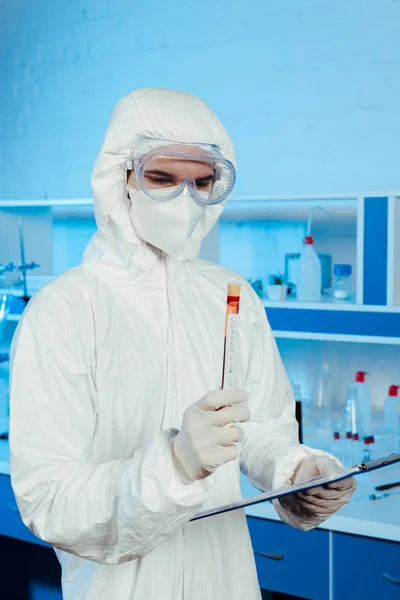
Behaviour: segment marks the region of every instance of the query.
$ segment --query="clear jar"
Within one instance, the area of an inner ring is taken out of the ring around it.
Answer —
[[[352,295],[352,281],[351,277],[352,273],[352,266],[348,264],[335,264],[334,267],[334,275],[335,277],[333,294],[334,298],[340,300],[350,300]]]

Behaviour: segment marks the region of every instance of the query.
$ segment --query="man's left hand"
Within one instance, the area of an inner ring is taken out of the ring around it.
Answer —
[[[317,526],[343,507],[350,499],[356,488],[354,477],[312,489],[279,499],[281,507],[290,514],[290,521],[293,526],[306,530]],[[297,484],[316,476],[336,473],[342,469],[331,457],[323,455],[315,455],[304,460],[297,468],[291,480],[293,484]]]

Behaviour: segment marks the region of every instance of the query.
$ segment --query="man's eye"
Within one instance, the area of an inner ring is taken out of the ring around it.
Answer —
[[[207,189],[211,188],[211,187],[214,182],[215,181],[211,180],[207,179],[209,180],[197,180],[196,183],[196,187],[201,189]]]

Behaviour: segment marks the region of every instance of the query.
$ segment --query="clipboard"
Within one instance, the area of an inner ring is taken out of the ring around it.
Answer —
[[[342,481],[351,477],[357,476],[364,473],[368,473],[400,462],[400,454],[393,454],[374,460],[358,464],[348,469],[326,476],[319,476],[298,484],[288,486],[284,486],[271,491],[265,492],[255,496],[201,512],[190,520],[194,521],[225,513],[242,508],[287,496],[318,487]]]

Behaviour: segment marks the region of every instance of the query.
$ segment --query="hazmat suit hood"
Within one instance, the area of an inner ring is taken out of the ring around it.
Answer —
[[[204,101],[190,94],[174,90],[149,88],[135,91],[122,98],[115,107],[92,174],[92,185],[96,220],[98,229],[85,251],[85,263],[99,262],[114,275],[126,281],[146,280],[160,265],[160,253],[138,237],[130,216],[130,202],[126,192],[126,165],[138,137],[142,135],[179,142],[217,144],[224,157],[235,164],[235,156],[232,142],[226,130]],[[190,261],[198,257],[202,241],[216,223],[223,210],[225,202],[206,208],[198,224],[189,238],[185,248],[175,262],[175,270],[188,271]]]

